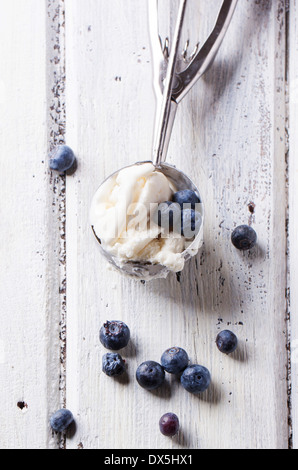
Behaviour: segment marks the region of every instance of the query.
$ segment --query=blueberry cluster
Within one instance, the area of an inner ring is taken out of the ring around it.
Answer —
[[[105,348],[114,351],[118,351],[124,348],[128,345],[130,338],[130,329],[124,322],[120,321],[106,321],[101,328],[99,336],[100,337],[100,341]],[[103,356],[102,361],[102,369],[105,374],[110,377],[116,377],[122,375],[125,371],[125,361],[120,354],[116,353],[108,353]]]
[[[209,371],[206,367],[196,364],[191,364],[187,353],[182,347],[172,347],[163,352],[160,363],[150,360],[144,362],[138,366],[136,373],[136,379],[139,385],[143,388],[150,391],[157,389],[163,384],[167,373],[176,375],[180,377],[180,381],[184,389],[190,393],[196,394],[205,392],[209,387],[211,383],[211,376]],[[99,336],[102,344],[105,348],[113,351],[117,351],[127,346],[130,340],[130,329],[123,321],[106,321],[101,327]],[[116,377],[121,375],[126,371],[125,361],[119,353],[111,352],[105,354],[102,359],[102,369],[105,374],[110,377]],[[216,343],[218,350],[225,354],[231,354],[237,349],[238,343],[237,335],[227,329],[217,334]],[[56,432],[65,432],[74,420],[72,413],[66,409],[61,409],[52,415],[50,422],[52,429]],[[160,432],[166,436],[172,437],[178,433],[179,429],[179,418],[173,413],[167,413],[160,418],[159,424]]]
[[[147,390],[153,390],[161,386],[165,379],[165,372],[172,374],[179,375],[182,386],[188,391],[192,393],[201,393],[207,390],[211,382],[211,375],[207,368],[200,365],[189,365],[189,358],[187,352],[183,349],[179,347],[173,347],[166,350],[162,355],[160,364],[154,361],[147,361],[142,363],[138,368],[136,372],[136,379],[140,386]]]
[[[201,214],[198,210],[198,205],[201,201],[197,194],[191,190],[182,190],[174,194],[172,201],[166,201],[159,204],[156,211],[153,216],[154,222],[167,231],[179,233],[187,239],[191,239],[198,234],[202,223],[202,218]]]
[[[165,380],[165,373],[180,375],[180,380],[183,387],[191,393],[200,393],[206,391],[211,382],[211,377],[208,369],[200,365],[189,365],[189,357],[187,353],[183,348],[177,347],[173,347],[168,349],[162,354],[160,363],[150,360],[144,362],[138,366],[136,373],[136,380],[141,387],[147,390],[154,390],[160,387]],[[101,342],[104,347],[113,351],[117,351],[127,346],[130,339],[130,331],[128,326],[122,321],[106,321],[101,328],[99,336]],[[103,356],[102,363],[102,369],[105,374],[110,377],[121,376],[125,371],[125,360],[117,353],[108,353]]]
[[[172,374],[179,375],[182,386],[190,393],[201,393],[205,391],[209,388],[211,381],[211,376],[209,370],[204,366],[197,364],[191,364],[187,353],[182,347],[173,347],[168,349],[162,354],[160,363],[153,361],[145,361],[137,368],[136,375],[137,381],[141,387],[147,390],[153,390],[161,386],[165,379],[165,372]],[[225,354],[231,354],[237,349],[238,343],[237,336],[232,332],[228,330],[224,330],[217,335],[216,344],[219,350]]]

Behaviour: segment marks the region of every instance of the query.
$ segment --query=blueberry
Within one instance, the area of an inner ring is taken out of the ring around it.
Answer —
[[[61,432],[66,431],[66,430],[71,424],[74,420],[72,413],[69,410],[65,409],[61,409],[52,415],[50,419],[50,424],[52,428],[55,432]]]
[[[257,235],[255,231],[252,227],[245,225],[244,225],[237,227],[233,232],[231,238],[231,240],[234,246],[238,249],[242,251],[246,251],[251,249],[256,245],[257,239]]]
[[[181,232],[184,237],[188,239],[192,238],[198,234],[202,223],[202,217],[200,213],[195,211],[192,209],[185,209],[182,211],[181,224]]]
[[[154,214],[154,222],[161,227],[165,228],[168,231],[172,231],[174,230],[180,233],[181,223],[181,208],[179,204],[176,204],[170,201],[166,201],[159,204],[155,213]]]
[[[137,369],[136,373],[136,377],[137,381],[141,387],[147,390],[153,390],[161,386],[165,379],[165,373],[163,367],[159,363],[152,361],[146,361],[140,365]]]
[[[189,365],[184,371],[181,377],[181,384],[188,392],[193,393],[199,393],[203,392],[208,389],[211,382],[211,378],[210,373],[207,368],[200,365]]]
[[[122,358],[118,353],[108,353],[103,356],[102,361],[102,369],[104,373],[110,377],[114,376],[118,376],[122,375],[125,371],[125,362]]]
[[[166,350],[163,354],[161,358],[161,364],[165,370],[169,373],[174,374],[178,374],[182,372],[188,366],[189,360],[188,355],[184,349],[177,347],[173,347]]]
[[[172,413],[165,413],[160,419],[159,424],[160,432],[164,435],[169,437],[173,437],[174,436],[178,433],[179,429],[179,420],[176,414]]]
[[[194,191],[190,190],[183,190],[174,194],[173,198],[173,202],[178,203],[181,207],[183,210],[183,205],[186,204],[191,204],[191,208],[195,210],[196,206],[194,205],[201,203],[200,199],[196,193]]]
[[[219,350],[220,351],[225,354],[230,354],[234,352],[237,348],[238,344],[238,340],[236,335],[232,332],[228,330],[224,330],[219,333],[216,339],[216,344]]]
[[[69,147],[65,145],[60,145],[55,148],[51,154],[51,158],[49,164],[50,168],[55,171],[62,172],[69,170],[73,165],[75,161],[75,156],[73,150]]]
[[[100,340],[104,347],[108,349],[116,351],[126,347],[130,339],[130,331],[128,327],[124,322],[120,321],[108,321],[100,328]]]

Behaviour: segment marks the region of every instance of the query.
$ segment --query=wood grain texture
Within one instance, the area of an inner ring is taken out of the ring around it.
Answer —
[[[38,0],[1,2],[1,11],[6,13],[0,17],[0,53],[5,67],[1,67],[1,127],[0,131],[1,163],[1,223],[2,227],[1,254],[2,267],[0,276],[1,294],[1,352],[0,365],[1,385],[0,389],[1,403],[0,419],[1,423],[1,448],[55,448],[59,445],[49,426],[49,416],[60,404],[60,358],[61,276],[62,254],[60,250],[61,220],[61,186],[58,178],[54,178],[48,171],[47,154],[51,143],[57,142],[53,121],[56,111],[51,109],[52,103],[58,98],[54,85],[55,58],[59,55],[54,46],[56,42],[52,26],[57,24],[53,10],[46,8],[46,3]]]
[[[187,264],[180,278],[172,275],[166,280],[143,284],[122,277],[108,268],[98,252],[89,224],[89,209],[92,196],[104,178],[125,165],[150,158],[155,105],[151,83],[152,75],[145,0],[114,1],[92,0],[66,0],[66,74],[67,143],[77,152],[79,164],[77,172],[67,180],[66,212],[67,266],[67,351],[66,404],[76,416],[76,432],[67,438],[67,448],[259,448],[288,448],[288,440],[286,291],[285,76],[285,5],[283,1],[259,0],[241,0],[221,51],[212,68],[181,104],[174,129],[168,160],[197,181],[205,202],[206,219],[204,247],[198,256]],[[213,379],[211,389],[199,398],[186,393],[175,378],[168,377],[164,388],[155,393],[148,393],[138,386],[134,378],[137,365],[148,359],[159,361],[163,350],[174,345],[184,346],[193,361],[209,367]],[[100,326],[107,319],[121,319],[131,327],[132,343],[123,353],[128,365],[127,379],[112,381],[101,372],[101,357],[105,352],[97,339]],[[208,2],[191,2],[187,34],[195,44],[199,33],[206,37],[221,2],[213,0]],[[259,239],[258,246],[252,253],[240,254],[229,243],[232,228],[247,222],[256,229]],[[226,357],[217,352],[214,342],[218,331],[229,327],[239,336],[240,346],[236,356]],[[161,415],[169,411],[176,412],[183,427],[178,438],[169,441],[158,432],[158,421]],[[161,17],[166,25],[173,24],[176,2],[163,2]]]
[[[291,418],[293,433],[293,440],[292,444],[294,449],[298,449],[298,343],[298,325],[297,320],[298,304],[297,285],[298,267],[297,263],[298,255],[297,251],[298,231],[297,181],[298,176],[297,147],[298,99],[298,69],[297,64],[298,42],[298,3],[295,1],[290,3],[289,28],[289,116],[289,202],[289,258],[290,278],[289,291],[290,304],[289,308],[290,314],[291,350]]]
[[[298,13],[297,0],[241,0],[222,47],[213,66],[180,105],[167,159],[196,181],[204,198],[206,217],[204,245],[198,256],[188,263],[180,276],[171,275],[165,280],[143,283],[126,279],[110,269],[100,255],[88,223],[91,198],[103,179],[122,166],[151,158],[155,102],[152,86],[152,65],[147,23],[147,0],[26,0],[0,1],[0,51],[3,65],[0,76],[0,209],[2,228],[0,287],[1,292],[0,377],[0,448],[134,449],[173,449],[245,448],[249,449],[298,448],[298,412],[297,237],[297,111],[298,107],[297,30]],[[212,385],[206,394],[196,397],[183,390],[177,379],[168,375],[165,386],[152,394],[140,388],[135,379],[136,367],[146,359],[159,360],[163,351],[174,344],[187,349],[192,361],[205,365],[212,373]],[[108,378],[100,371],[104,350],[98,339],[99,328],[106,319],[122,319],[131,327],[131,343],[123,352],[129,370],[119,381]],[[208,36],[220,5],[220,0],[190,0],[183,41],[190,37],[190,49]],[[79,163],[75,174],[64,176],[50,174],[47,159],[52,146],[65,142],[75,149]],[[258,232],[258,246],[251,253],[238,253],[229,242],[232,229],[242,223],[250,223]],[[66,437],[53,434],[49,426],[50,415],[64,405],[74,413],[76,425]],[[218,331],[229,328],[239,335],[239,350],[231,357],[221,355],[214,344]],[[180,435],[170,440],[161,435],[157,426],[161,414],[170,411],[177,413],[181,424]],[[162,0],[160,13],[161,31],[172,35],[178,0]],[[288,243],[285,229],[288,221]]]

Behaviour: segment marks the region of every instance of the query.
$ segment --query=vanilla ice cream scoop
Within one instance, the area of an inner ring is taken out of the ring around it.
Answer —
[[[197,252],[202,242],[202,237],[199,233],[194,242],[189,242],[179,233],[166,233],[165,229],[156,224],[152,215],[160,203],[171,200],[177,190],[188,188],[197,191],[192,182],[182,173],[169,165],[165,164],[157,169],[152,162],[141,162],[123,169],[110,176],[100,187],[93,198],[90,212],[91,226],[105,256],[114,266],[130,276],[146,280],[162,277],[166,277],[169,272],[180,272],[184,267],[186,259]]]
[[[91,223],[96,234],[101,240],[103,246],[113,255],[118,256],[118,248],[123,253],[126,249],[128,253],[127,259],[137,255],[140,249],[144,248],[143,243],[146,243],[147,225],[150,208],[150,203],[166,201],[170,199],[172,195],[172,190],[168,180],[162,173],[154,171],[155,169],[152,163],[144,163],[146,164],[132,166],[122,170],[107,180],[98,190],[93,200],[91,208]],[[131,217],[138,212],[138,218],[139,230],[137,230]],[[156,226],[152,234],[152,238],[156,238],[160,232]],[[122,245],[122,250],[119,244]]]

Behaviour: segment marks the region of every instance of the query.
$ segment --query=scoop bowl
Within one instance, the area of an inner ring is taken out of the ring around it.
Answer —
[[[101,253],[111,266],[124,275],[137,280],[151,281],[155,279],[166,278],[171,271],[166,267],[160,264],[156,264],[146,261],[132,261],[121,262],[114,256],[106,250],[103,247],[100,239],[96,233],[91,222],[92,230]],[[199,211],[202,218],[202,223],[198,233],[193,240],[190,241],[185,251],[181,254],[184,258],[187,261],[197,254],[203,243],[204,211],[204,207],[201,195],[197,187],[187,175],[170,164],[162,163],[156,169],[165,175],[173,184],[176,187],[177,191],[188,189],[194,191],[200,199]],[[121,170],[118,171],[109,176],[102,184],[103,184],[109,179],[116,176]],[[124,168],[128,168],[135,165],[141,165],[149,162],[139,162]]]

